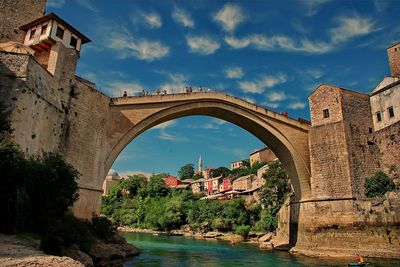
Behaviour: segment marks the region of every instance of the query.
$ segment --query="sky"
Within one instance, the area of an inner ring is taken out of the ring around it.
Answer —
[[[330,84],[366,93],[371,92],[384,76],[390,76],[386,48],[400,41],[400,1],[366,0],[287,0],[281,1],[263,0],[234,1],[180,0],[48,0],[45,12],[54,12],[89,38],[91,42],[83,46],[77,69],[78,75],[94,82],[99,90],[112,97],[121,96],[124,90],[130,95],[136,95],[143,90],[153,93],[160,87],[171,93],[181,93],[186,86],[208,88],[237,97],[277,112],[288,112],[290,117],[309,119],[308,95],[320,84]],[[147,174],[165,172],[176,175],[180,167],[191,162],[196,166],[201,154],[204,167],[230,167],[231,162],[247,158],[250,153],[263,147],[263,143],[246,131],[230,123],[210,117],[200,116],[190,116],[166,122],[147,131],[132,141],[122,152],[114,163],[113,168],[123,176],[139,172]]]

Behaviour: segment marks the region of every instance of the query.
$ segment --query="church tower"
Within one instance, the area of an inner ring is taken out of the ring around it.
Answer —
[[[392,77],[395,77],[400,78],[400,43],[396,43],[398,44],[393,45],[387,49],[387,50],[391,72]]]

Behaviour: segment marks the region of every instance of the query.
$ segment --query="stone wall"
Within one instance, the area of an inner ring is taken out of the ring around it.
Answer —
[[[309,202],[301,203],[300,214],[302,223],[299,226],[299,233],[297,243],[292,252],[313,256],[321,256],[354,257],[358,254],[368,257],[377,257],[400,258],[400,198],[399,193],[387,193],[385,197],[368,200],[345,200],[331,201]]]
[[[315,126],[331,123],[338,122],[343,120],[342,107],[341,89],[337,87],[328,85],[321,85],[315,89],[309,97],[310,114],[312,125]],[[329,117],[324,119],[323,112],[325,109],[329,109]]]
[[[400,43],[397,44],[387,49],[388,56],[389,60],[390,69],[391,69],[392,76],[396,77],[400,77]]]
[[[26,33],[18,28],[44,15],[46,0],[2,0],[0,3],[0,42],[13,41],[23,43],[25,34]]]

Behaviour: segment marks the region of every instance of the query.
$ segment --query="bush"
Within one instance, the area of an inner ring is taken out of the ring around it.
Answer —
[[[102,239],[106,240],[111,238],[116,232],[116,228],[113,224],[107,217],[101,216],[93,216],[91,222],[91,227],[96,236]]]
[[[235,232],[235,233],[244,237],[247,237],[249,233],[250,229],[250,226],[248,225],[240,225],[236,227]]]
[[[380,171],[377,171],[373,176],[369,177],[367,177],[364,185],[365,189],[365,196],[369,198],[375,197],[378,196],[382,196],[387,192],[392,191],[396,189],[396,185],[394,184],[393,180],[388,177],[384,172]]]
[[[60,255],[62,247],[68,247],[74,244],[78,245],[82,251],[87,253],[93,243],[94,239],[87,224],[83,221],[71,215],[65,215],[62,220],[58,221],[51,226],[51,229],[43,235],[41,242],[41,249],[46,253],[56,255]]]

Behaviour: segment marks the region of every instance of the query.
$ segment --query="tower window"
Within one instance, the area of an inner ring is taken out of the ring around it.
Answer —
[[[45,25],[43,25],[41,29],[41,35],[45,34],[47,30],[47,24]]]
[[[393,106],[389,107],[388,110],[389,118],[395,117],[394,116],[394,111]]]
[[[323,117],[325,118],[329,118],[329,109],[325,109],[324,111],[323,109]]]
[[[376,117],[378,122],[380,122],[382,120],[381,113],[379,110],[377,113],[376,111]]]
[[[37,29],[32,29],[30,32],[29,40],[30,38],[30,40],[34,38],[36,30]]]
[[[56,36],[62,40],[64,36],[64,29],[60,28],[62,27],[57,27],[56,34]]]
[[[71,36],[70,43],[70,45],[74,47],[75,49],[77,45],[77,38],[76,38],[73,36]]]

